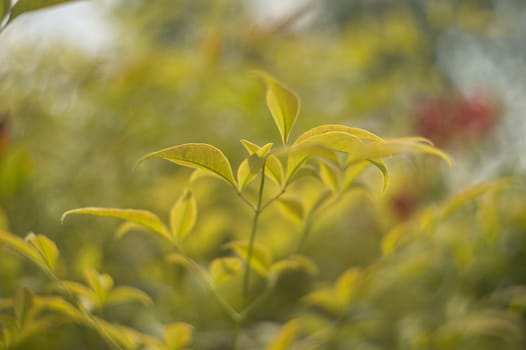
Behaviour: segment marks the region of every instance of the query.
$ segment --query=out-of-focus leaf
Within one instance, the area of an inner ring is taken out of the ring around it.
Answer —
[[[270,151],[271,150],[273,145],[272,143],[268,143],[261,147],[257,145],[256,144],[244,139],[243,139],[239,142],[241,142],[248,154],[249,155],[256,154],[261,157],[263,157],[267,156]]]
[[[287,143],[291,130],[293,127],[299,114],[300,108],[300,101],[298,96],[268,74],[263,72],[257,72],[265,81],[267,85],[267,91],[266,95],[267,105],[270,111],[274,121],[280,133],[283,144]]]
[[[173,239],[169,232],[169,231],[157,216],[151,212],[145,210],[129,209],[108,208],[94,207],[87,207],[85,208],[74,209],[66,212],[62,215],[62,222],[68,215],[88,215],[109,217],[121,219],[138,224],[149,229],[165,238],[169,239],[171,242]]]
[[[283,167],[280,161],[275,155],[272,154],[267,157],[266,166],[266,175],[278,185],[282,185],[283,175]]]
[[[285,179],[290,182],[294,175],[302,165],[310,159],[317,158],[325,159],[336,163],[338,162],[338,158],[335,152],[331,149],[321,144],[317,143],[305,143],[298,145],[294,146],[287,151],[288,155],[287,162],[286,176]]]
[[[340,186],[340,181],[338,171],[338,169],[336,169],[332,166],[323,161],[319,161],[319,176],[323,183],[334,193],[338,193]]]
[[[16,252],[24,256],[34,263],[40,267],[44,269],[48,268],[46,262],[39,252],[35,250],[33,246],[30,245],[22,239],[8,232],[0,230],[0,244],[5,245]]]
[[[190,344],[192,339],[192,333],[193,329],[191,325],[184,323],[180,322],[171,324],[165,326],[163,337],[166,344],[169,350],[179,350],[184,348]]]
[[[285,271],[298,270],[302,270],[311,275],[315,275],[319,273],[319,269],[315,262],[309,258],[304,256],[299,255],[295,255],[286,259],[276,262],[271,266],[269,275],[272,279],[277,280]]]
[[[87,308],[89,309],[95,307],[99,308],[103,306],[100,303],[99,297],[97,295],[93,290],[86,286],[80,283],[72,281],[61,281],[59,288],[65,288],[71,293],[77,295],[80,299],[84,301],[84,304],[88,304],[91,306]]]
[[[17,324],[19,328],[23,328],[25,324],[29,317],[29,313],[30,313],[32,309],[34,304],[33,300],[34,298],[32,293],[26,288],[22,288],[17,291],[14,297],[13,302],[13,307],[15,314]]]
[[[61,314],[68,317],[73,321],[78,322],[84,322],[84,315],[77,309],[72,305],[60,297],[39,297],[35,299],[35,304],[42,308],[60,313]]]
[[[138,346],[141,339],[140,335],[134,330],[126,327],[110,323],[102,319],[96,317],[92,317],[96,325],[95,330],[102,334],[106,338],[110,338],[114,342],[120,346],[125,349],[136,349]]]
[[[239,276],[242,270],[243,263],[239,258],[229,257],[224,258],[220,258],[214,259],[210,265],[209,271],[215,284],[219,285],[236,276]]]
[[[328,124],[326,125],[321,125],[308,130],[301,135],[295,140],[294,144],[298,144],[310,140],[311,138],[326,134],[329,134],[333,132],[341,132],[346,133],[360,139],[374,141],[382,141],[382,138],[366,130],[358,128],[349,127],[344,125],[332,124]]]
[[[187,191],[176,202],[171,209],[170,214],[170,224],[172,232],[177,242],[181,242],[188,235],[195,225],[197,218],[197,203],[191,191]]]
[[[355,293],[356,289],[360,282],[362,277],[362,270],[355,268],[351,268],[342,274],[338,279],[335,286],[338,297],[344,304],[347,304],[353,297]]]
[[[113,286],[113,279],[107,274],[99,274],[96,270],[92,269],[86,269],[84,272],[84,278],[86,282],[95,293],[97,296],[100,305],[104,305],[107,299],[108,293],[112,290]]]
[[[137,230],[141,231],[145,229],[145,227],[136,223],[127,221],[123,223],[116,229],[115,234],[116,239],[120,239],[130,232],[136,230]]]
[[[20,15],[24,13],[41,9],[73,1],[71,0],[20,0],[12,7],[10,16],[9,21],[11,21]]]
[[[299,328],[297,322],[293,321],[289,321],[283,326],[276,336],[271,342],[267,349],[268,350],[289,350],[293,344],[298,334]]]
[[[303,205],[299,199],[290,197],[283,197],[278,200],[279,206],[284,214],[289,218],[296,222],[300,223],[303,221],[305,214],[305,210]]]
[[[168,148],[148,154],[141,158],[138,162],[139,164],[146,160],[156,158],[161,158],[186,167],[203,169],[221,177],[235,187],[236,185],[230,163],[228,159],[221,150],[211,145],[202,143],[189,143]]]
[[[253,246],[252,254],[250,264],[252,268],[259,272],[262,276],[266,276],[272,263],[272,256],[268,248],[265,246],[256,242],[255,242]],[[248,257],[248,252],[249,246],[248,241],[238,241],[227,244],[227,247],[233,250],[242,260],[247,261]]]
[[[46,264],[48,268],[52,271],[54,270],[59,253],[58,249],[55,243],[45,236],[43,235],[36,235],[31,233],[26,236],[25,240],[29,242],[42,257]]]
[[[384,192],[387,188],[389,180],[389,176],[387,168],[385,164],[382,160],[378,159],[374,160],[375,159],[369,159],[368,161],[374,166],[382,173],[383,179],[383,190]]]
[[[152,299],[144,292],[138,289],[130,287],[123,286],[121,287],[117,287],[112,290],[109,294],[106,301],[107,304],[116,304],[132,302],[136,301],[145,304],[153,304]]]
[[[365,162],[360,162],[346,167],[344,175],[344,178],[342,182],[342,187],[344,191],[348,190],[352,185],[358,176],[363,173],[363,172],[369,165],[369,163],[364,161]]]

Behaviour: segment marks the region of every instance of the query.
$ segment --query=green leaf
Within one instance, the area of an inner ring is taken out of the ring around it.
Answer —
[[[53,297],[39,297],[35,299],[35,304],[42,308],[54,311],[68,317],[72,320],[77,322],[84,323],[85,321],[84,315],[77,309],[72,305],[60,297],[51,296]]]
[[[282,185],[283,175],[283,167],[281,163],[278,158],[274,155],[270,154],[267,158],[266,165],[266,175],[278,185]]]
[[[34,247],[28,244],[22,239],[8,232],[0,230],[0,244],[5,245],[16,252],[24,256],[44,270],[48,268],[46,262],[40,253],[34,249]]]
[[[298,223],[302,223],[305,215],[305,210],[303,205],[298,198],[286,197],[281,197],[278,201],[284,215]]]
[[[356,180],[359,175],[362,174],[365,169],[369,167],[369,163],[365,161],[362,162],[360,162],[347,166],[345,170],[343,183],[342,186],[343,190],[346,191],[352,187]]]
[[[221,177],[235,187],[236,185],[231,166],[229,161],[222,151],[212,145],[201,143],[189,143],[168,148],[148,154],[141,158],[138,162],[139,164],[146,160],[156,158],[162,158],[182,166],[193,168],[203,169]]]
[[[333,193],[339,193],[340,183],[338,169],[335,169],[335,167],[323,161],[319,161],[319,176],[324,185],[328,187]]]
[[[309,160],[315,158],[327,159],[336,163],[338,162],[338,158],[334,151],[324,145],[316,143],[305,143],[294,146],[288,150],[287,166],[286,175],[286,180],[290,181],[303,164]]]
[[[250,263],[251,267],[263,276],[267,276],[272,260],[272,256],[268,248],[261,244],[255,242],[253,247],[252,255]],[[248,252],[249,246],[248,241],[237,241],[227,244],[226,246],[234,251],[242,260],[246,262],[248,258]]]
[[[387,168],[384,162],[380,159],[375,160],[373,159],[369,159],[368,162],[375,166],[382,174],[383,178],[383,189],[384,193],[387,188],[389,180],[389,177]]]
[[[90,207],[75,209],[65,212],[62,216],[62,222],[68,215],[88,215],[108,217],[122,219],[140,225],[149,229],[163,237],[173,242],[173,239],[168,230],[158,217],[154,214],[145,210],[112,208]]]
[[[165,326],[163,337],[166,344],[169,350],[179,350],[184,348],[189,345],[192,339],[192,335],[193,327],[185,323],[180,322],[171,324]]]
[[[271,150],[273,145],[272,143],[268,143],[261,147],[260,147],[254,143],[244,139],[240,140],[240,141],[249,155],[256,154],[260,157],[264,157],[268,155]]]
[[[283,144],[286,144],[288,140],[290,132],[294,125],[299,114],[300,108],[300,101],[297,95],[268,74],[263,72],[257,72],[265,81],[267,85],[267,91],[266,95],[267,105],[270,111],[274,121],[280,133]]]
[[[191,191],[187,191],[176,202],[171,209],[170,214],[170,224],[173,236],[174,236],[177,242],[181,242],[188,235],[195,225],[197,218],[197,203]]]
[[[282,180],[283,176],[283,168],[278,158],[274,155],[269,153],[273,144],[269,143],[261,147],[249,141],[245,140],[241,140],[241,142],[244,147],[249,155],[257,154],[261,157],[266,157],[266,170],[265,175],[279,185],[281,185]],[[249,172],[248,169],[239,170],[238,168],[238,182],[241,182],[240,177],[240,171],[242,171],[241,177],[248,176]],[[242,165],[241,166],[248,168],[248,165]],[[250,180],[248,181],[245,180],[246,183],[250,182]],[[239,184],[241,188],[247,185],[242,186]],[[252,179],[255,177],[254,175]]]
[[[144,292],[138,289],[125,286],[117,287],[113,289],[107,297],[106,304],[115,304],[126,303],[135,301],[139,302],[143,304],[153,304],[152,299]]]
[[[346,133],[359,139],[365,140],[376,141],[383,141],[383,139],[376,135],[368,131],[363,129],[350,127],[344,125],[330,124],[325,125],[321,125],[308,130],[301,135],[295,140],[294,144],[299,144],[307,141],[314,137],[320,136],[326,134],[334,132],[339,132]]]
[[[283,326],[277,335],[270,344],[267,348],[267,350],[290,350],[294,342],[297,337],[299,329],[298,325],[296,321],[289,321]]]
[[[41,9],[61,4],[71,2],[71,0],[20,0],[12,7],[10,16],[9,21],[11,21],[20,15],[24,13]]]
[[[219,285],[223,283],[236,276],[240,276],[243,266],[242,262],[239,258],[235,257],[227,257],[223,258],[219,258],[215,259],[211,262],[209,270],[215,285]]]
[[[88,300],[90,304],[92,304],[97,307],[103,306],[98,304],[99,302],[97,294],[93,290],[86,286],[80,283],[72,281],[61,281],[58,287],[60,288],[64,288],[70,293],[72,293],[80,297]]]
[[[33,298],[34,300],[32,293],[26,288],[22,288],[17,291],[13,300],[13,306],[15,314],[17,325],[20,329],[23,328],[26,322],[29,318],[29,314],[34,305]]]
[[[115,232],[115,238],[120,239],[130,232],[133,231],[142,231],[146,228],[144,226],[137,224],[136,223],[127,221],[120,225]]]
[[[243,160],[238,168],[237,175],[238,190],[241,191],[249,184],[255,179],[264,162],[265,161],[254,153],[247,158]],[[259,166],[259,169],[256,168]]]
[[[55,243],[43,235],[36,235],[31,233],[24,239],[29,242],[42,257],[48,267],[51,271],[55,271],[54,270],[59,253]]]
[[[269,274],[271,279],[275,282],[283,273],[287,271],[298,270],[303,270],[308,274],[312,276],[319,274],[319,269],[315,262],[309,258],[301,255],[295,255],[286,259],[278,261],[271,266]]]
[[[107,274],[99,274],[96,270],[92,269],[86,269],[84,272],[84,278],[89,287],[94,291],[97,296],[98,300],[98,305],[104,305],[106,302],[108,294],[112,290],[113,286],[113,279]]]

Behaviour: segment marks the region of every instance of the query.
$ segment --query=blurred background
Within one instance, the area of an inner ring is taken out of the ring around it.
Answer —
[[[285,83],[300,95],[303,107],[292,137],[315,125],[336,123],[365,128],[385,137],[418,135],[427,137],[455,158],[454,168],[425,157],[389,161],[390,184],[385,194],[381,190],[381,179],[371,174],[372,193],[352,195],[322,221],[304,252],[316,261],[323,273],[315,283],[330,281],[351,266],[367,266],[380,257],[382,237],[396,225],[414,219],[424,210],[469,187],[502,176],[514,176],[520,183],[526,169],[526,40],[526,3],[521,0],[283,0],[151,1],[96,0],[71,2],[19,15],[0,32],[0,227],[22,236],[32,231],[46,234],[57,242],[71,278],[79,278],[84,267],[91,266],[114,275],[119,283],[135,285],[153,294],[162,306],[150,313],[139,308],[111,310],[110,317],[147,329],[155,316],[158,321],[185,320],[206,331],[208,339],[196,349],[222,348],[214,331],[228,325],[212,302],[200,301],[207,296],[177,267],[168,269],[161,263],[163,247],[133,234],[118,242],[113,236],[117,222],[82,217],[60,224],[61,213],[74,207],[95,206],[148,209],[165,216],[185,185],[188,172],[172,165],[153,161],[134,170],[135,161],[151,151],[186,142],[207,142],[222,148],[236,167],[245,155],[239,141],[242,137],[259,144],[280,141],[264,102],[264,87],[250,70],[264,69]],[[524,261],[525,210],[517,190],[514,197],[491,202],[505,217],[498,229],[513,236],[483,249],[493,260],[479,263],[469,291],[455,290],[464,276],[445,286],[437,305],[450,305],[452,294],[463,308],[489,290],[524,283],[524,273],[515,269]],[[221,254],[221,243],[246,235],[249,220],[232,229],[230,222],[246,213],[235,197],[215,182],[199,182],[196,191],[201,215],[196,235],[187,241],[190,253],[204,263]],[[377,333],[370,344],[345,334],[329,348],[392,349],[427,348],[419,343],[407,342],[421,327],[416,310],[403,307],[412,297],[405,292],[413,288],[424,294],[435,287],[421,280],[414,286],[376,287],[399,301],[400,308],[375,310],[403,323],[395,330]],[[42,286],[44,282],[32,274],[19,277],[30,268],[2,251],[0,295],[6,298],[22,285]],[[305,276],[292,276],[261,319],[281,319],[290,304],[311,287]],[[490,347],[520,348],[523,344],[506,335],[503,343],[485,342]],[[100,346],[78,329],[69,330],[83,340],[85,349]],[[437,276],[452,275],[447,262],[433,262]],[[46,340],[55,347],[72,340],[64,336]],[[417,312],[439,318],[423,301]],[[269,233],[260,238],[271,246],[281,238]],[[467,342],[450,348],[481,348],[480,342]],[[488,282],[481,277],[494,267],[495,278]],[[175,291],[169,286],[183,281],[185,287]],[[461,234],[468,223],[450,229]],[[424,246],[443,245],[445,241],[439,239]],[[461,244],[475,244],[475,237]],[[521,323],[518,339],[526,328]],[[292,229],[283,222],[283,231]]]

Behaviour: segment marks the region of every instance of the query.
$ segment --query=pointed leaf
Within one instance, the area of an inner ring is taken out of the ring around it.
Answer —
[[[261,170],[261,167],[263,163],[263,159],[266,158],[265,165],[266,170],[265,175],[278,184],[281,184],[282,174],[283,170],[281,164],[277,158],[277,157],[269,153],[272,147],[272,143],[269,143],[261,147],[247,140],[240,140],[249,155],[250,156],[240,164],[237,174],[238,184],[238,189],[241,190],[252,181],[254,180],[257,175]]]
[[[299,114],[300,106],[300,101],[298,96],[279,82],[266,73],[262,72],[258,72],[260,76],[264,79],[267,85],[267,91],[266,95],[267,105],[270,111],[274,121],[280,133],[283,144],[286,144],[288,140],[290,132],[294,125]]]
[[[283,326],[277,335],[272,341],[267,350],[287,350],[291,349],[294,342],[298,334],[299,328],[297,322],[293,321],[289,321]]]
[[[37,265],[43,269],[47,269],[47,264],[39,252],[34,249],[34,247],[27,243],[22,239],[17,236],[5,231],[0,230],[0,244],[5,245],[16,252],[24,256]]]
[[[212,173],[219,176],[234,186],[236,186],[231,166],[229,161],[222,151],[212,145],[201,143],[189,143],[168,148],[148,154],[139,160],[138,163],[139,164],[146,160],[156,158],[162,158],[182,166],[207,170]]]
[[[127,221],[120,225],[115,232],[115,236],[118,240],[122,238],[127,234],[132,231],[144,231],[145,227],[136,223]]]
[[[351,188],[351,187],[356,180],[359,175],[362,174],[365,169],[369,167],[369,163],[365,161],[361,162],[360,162],[347,166],[345,171],[344,178],[342,186],[343,190],[346,191]]]
[[[88,215],[110,217],[126,220],[140,225],[149,229],[167,239],[171,241],[173,240],[168,230],[156,215],[146,210],[109,208],[93,207],[87,207],[85,208],[74,209],[66,212],[62,215],[62,222],[68,215]]]
[[[261,147],[257,145],[256,144],[244,139],[243,139],[239,142],[241,142],[248,154],[248,155],[257,154],[258,156],[263,158],[263,157],[267,156],[272,148],[273,144],[272,143],[268,143]]]
[[[323,161],[319,161],[319,176],[325,186],[326,186],[334,193],[339,193],[340,181],[338,171],[339,170]]]
[[[263,163],[263,159],[259,157],[255,154],[253,154],[248,158],[243,160],[240,165],[237,172],[237,176],[238,190],[241,191],[256,178]],[[259,169],[256,168],[256,162],[258,166],[259,164]]]
[[[165,326],[164,333],[164,339],[167,346],[169,350],[179,350],[184,348],[189,345],[192,339],[192,334],[193,328],[191,325],[184,323],[180,322],[171,324]]]
[[[46,264],[48,268],[52,271],[54,270],[59,253],[55,243],[43,235],[36,235],[31,233],[24,239],[29,242],[42,257]]]
[[[61,281],[57,288],[65,288],[70,293],[72,293],[78,296],[88,300],[92,304],[98,307],[102,306],[98,304],[98,298],[97,294],[93,290],[86,286],[80,283],[72,281]]]
[[[303,164],[309,160],[315,158],[327,159],[336,163],[338,162],[338,158],[334,151],[324,145],[317,143],[303,143],[288,149],[288,152],[286,176],[287,181],[289,181]]]
[[[173,206],[170,212],[170,224],[172,232],[177,242],[181,242],[188,235],[195,225],[197,217],[197,204],[192,192],[188,191],[183,194]]]
[[[282,185],[283,173],[283,167],[280,161],[276,156],[272,154],[268,156],[266,163],[266,170],[265,174],[278,185]]]
[[[294,144],[299,144],[307,141],[314,137],[315,137],[333,132],[341,132],[346,133],[355,137],[359,139],[365,140],[376,141],[382,141],[382,138],[368,131],[363,129],[350,127],[344,125],[330,124],[325,125],[321,125],[308,130],[301,135],[295,140]]]
[[[64,3],[70,2],[72,0],[18,0],[11,10],[11,14],[9,20],[11,21],[20,15],[24,13],[41,9],[57,5]]]
[[[107,299],[108,293],[112,290],[113,286],[113,279],[107,274],[99,274],[96,270],[92,269],[86,269],[84,272],[84,278],[86,282],[95,293],[97,296],[99,302],[96,304],[104,305]]]
[[[385,192],[386,188],[387,189],[389,178],[387,167],[383,161],[379,159],[373,160],[375,159],[369,159],[368,162],[375,166],[382,174],[383,178],[383,191]]]
[[[113,289],[107,297],[106,304],[118,304],[132,302],[136,301],[145,304],[153,304],[152,299],[144,292],[138,289],[125,286],[117,287]]]
[[[266,276],[272,262],[272,257],[270,252],[268,248],[263,245],[256,242],[253,246],[252,256],[251,258],[250,265],[263,276]],[[248,257],[248,241],[237,241],[227,244],[226,246],[234,251],[242,260],[247,261]]]
[[[83,323],[85,321],[84,316],[81,312],[72,305],[60,297],[39,297],[35,298],[35,302],[39,307],[54,311],[68,317],[74,321]]]

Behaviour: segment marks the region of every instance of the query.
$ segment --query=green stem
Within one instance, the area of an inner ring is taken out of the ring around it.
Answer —
[[[254,210],[254,217],[250,236],[248,249],[243,281],[243,298],[246,305],[248,300],[248,296],[250,279],[250,273],[251,269],[250,265],[253,254],[253,251],[259,218],[262,208],[262,202],[265,180],[265,162],[263,162],[261,172],[261,177],[258,196],[257,204]]]

